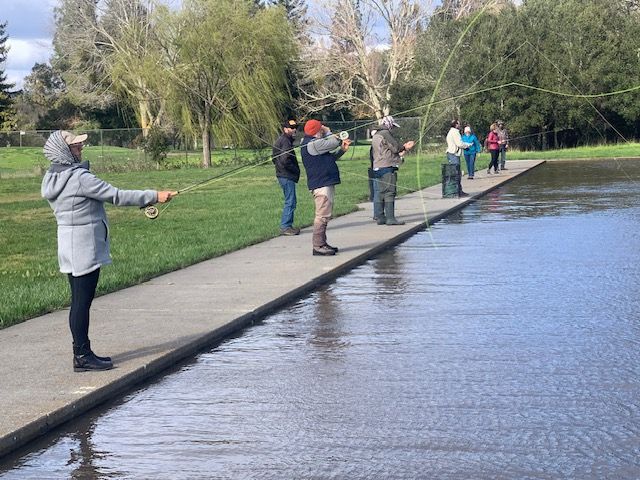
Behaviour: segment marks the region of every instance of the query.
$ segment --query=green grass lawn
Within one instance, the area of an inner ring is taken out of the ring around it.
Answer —
[[[272,164],[268,161],[230,176],[222,178],[179,196],[166,206],[160,205],[161,215],[155,220],[148,220],[138,208],[117,208],[107,205],[110,225],[113,265],[102,269],[98,295],[142,282],[155,276],[277,236],[282,203],[282,194],[275,178]],[[0,184],[0,329],[40,314],[67,306],[70,300],[66,277],[59,273],[56,252],[56,224],[50,207],[40,196],[41,177],[2,177]],[[228,166],[208,169],[189,168],[100,174],[101,178],[122,189],[181,189],[233,169]],[[362,146],[344,155],[340,162],[342,184],[337,187],[335,214],[340,215],[356,210],[356,205],[368,198],[368,148]],[[439,153],[409,156],[399,175],[399,194],[440,183],[440,167],[445,155]],[[637,143],[634,150],[629,147],[599,147],[593,150],[547,152],[547,158],[608,157],[632,157],[640,150]],[[298,186],[298,206],[296,210],[296,226],[309,226],[313,220],[313,203],[306,188],[304,177]],[[36,154],[20,152],[6,164],[18,165],[22,162],[37,161]],[[486,168],[489,156],[483,153],[477,163],[478,169]],[[508,158],[532,158],[536,155],[511,152]]]

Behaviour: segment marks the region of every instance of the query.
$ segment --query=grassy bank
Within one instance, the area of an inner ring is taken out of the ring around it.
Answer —
[[[164,208],[159,218],[153,221],[147,220],[139,209],[107,207],[110,220],[113,265],[103,269],[98,294],[102,294],[141,282],[158,275],[262,241],[277,235],[282,202],[282,195],[274,176],[272,164],[267,163],[205,185],[178,197]],[[0,178],[0,249],[0,328],[20,322],[28,318],[69,305],[69,295],[65,277],[59,273],[56,255],[56,224],[49,206],[40,196],[40,176],[28,178]],[[234,167],[217,167],[207,170],[189,168],[185,169],[101,174],[101,178],[123,189],[159,188],[164,189],[180,189],[228,171]],[[367,168],[368,164],[368,148],[361,147],[345,155],[340,162],[343,183],[337,189],[335,213],[339,215],[354,211],[368,196]],[[399,194],[440,183],[441,154],[422,154],[418,157],[410,156],[399,174]],[[549,158],[616,157],[635,156],[640,149],[633,151],[618,148],[576,151],[547,152]],[[313,205],[303,179],[298,186],[298,207],[296,211],[296,225],[309,226],[313,219]],[[488,154],[482,154],[477,168],[487,168]],[[532,158],[534,155],[512,152],[508,158]]]

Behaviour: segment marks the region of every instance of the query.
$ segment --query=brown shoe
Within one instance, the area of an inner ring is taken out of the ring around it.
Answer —
[[[324,246],[332,250],[337,253],[338,253],[339,249],[338,247],[335,247],[328,244],[325,244]]]
[[[314,247],[312,252],[314,256],[332,256],[336,254],[336,251],[332,249],[325,245],[326,246],[318,247]]]
[[[300,229],[299,228],[289,227],[285,229],[281,229],[281,235],[288,236],[294,236],[299,234],[300,233]]]

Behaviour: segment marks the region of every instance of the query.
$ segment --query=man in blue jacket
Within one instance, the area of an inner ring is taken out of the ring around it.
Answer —
[[[312,255],[328,256],[337,254],[338,249],[327,244],[326,234],[327,224],[331,217],[335,191],[335,185],[340,184],[340,175],[336,160],[342,156],[349,148],[350,140],[341,140],[336,136],[331,134],[330,129],[317,120],[313,119],[306,122],[304,129],[305,135],[301,143],[301,154],[307,177],[307,185],[314,198],[315,206],[315,212],[312,241],[313,245]]]

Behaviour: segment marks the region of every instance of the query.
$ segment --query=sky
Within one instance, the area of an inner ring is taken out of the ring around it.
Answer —
[[[0,23],[7,22],[7,33],[9,37],[7,44],[10,48],[4,68],[8,81],[16,84],[15,89],[17,90],[22,88],[24,77],[30,74],[32,68],[36,62],[45,63],[50,59],[52,52],[52,39],[54,30],[53,10],[59,0],[0,0]],[[180,0],[164,0],[166,4],[173,5],[180,4]],[[315,0],[308,2],[312,8]]]
[[[52,53],[51,40],[53,33],[53,10],[56,0],[0,0],[0,23],[7,22],[7,33],[9,37],[7,44],[10,48],[4,68],[9,82],[16,83],[16,90],[22,87],[23,78],[30,73],[32,68],[36,62],[44,63],[48,61]]]
[[[24,77],[30,74],[35,62],[46,63],[50,59],[52,52],[52,40],[54,29],[53,9],[58,4],[58,0],[0,0],[0,23],[8,22],[7,33],[9,37],[7,44],[10,48],[4,68],[9,83],[16,83],[15,90],[22,89]],[[180,0],[163,0],[166,4],[173,6],[181,4]]]

